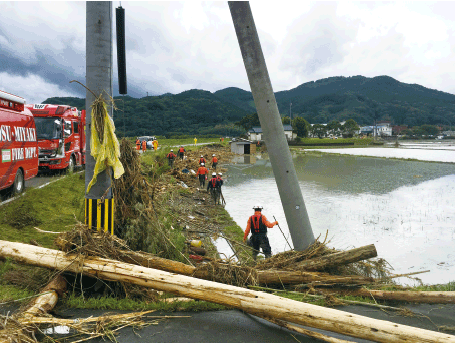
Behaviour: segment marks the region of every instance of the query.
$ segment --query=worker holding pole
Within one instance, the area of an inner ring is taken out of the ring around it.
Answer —
[[[267,235],[267,228],[271,228],[278,224],[277,220],[271,223],[267,219],[261,212],[263,208],[261,205],[257,204],[253,208],[255,212],[254,215],[250,216],[248,220],[247,225],[245,232],[243,241],[246,242],[248,236],[251,231],[252,236],[250,237],[251,246],[253,249],[253,258],[255,261],[260,248],[261,248],[266,258],[270,258],[272,255],[271,247]]]

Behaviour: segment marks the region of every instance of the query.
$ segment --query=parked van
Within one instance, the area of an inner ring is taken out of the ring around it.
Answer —
[[[25,186],[24,182],[36,176],[38,172],[38,152],[37,139],[34,118],[31,112],[24,106],[26,102],[24,98],[0,91],[0,149],[1,153],[0,166],[0,190],[12,187],[11,188],[13,195],[23,192]]]

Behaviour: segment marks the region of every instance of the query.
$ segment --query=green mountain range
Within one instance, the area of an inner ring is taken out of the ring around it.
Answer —
[[[361,76],[333,77],[305,83],[293,89],[275,93],[279,111],[283,115],[289,115],[291,106],[292,117],[301,116],[310,123],[327,123],[333,120],[343,121],[352,118],[360,125],[372,125],[374,120],[389,120],[395,125],[419,126],[424,124],[454,126],[455,118],[455,95],[413,84],[406,84],[387,76],[381,76],[370,78]],[[168,93],[158,96],[150,96],[141,98],[123,97],[115,97],[116,105],[118,109],[114,111],[114,120],[118,133],[123,136],[154,135],[172,135],[176,136],[184,134],[199,135],[237,135],[244,131],[233,124],[243,117],[256,112],[255,106],[251,92],[232,87],[213,92],[193,89],[175,95]],[[82,98],[57,97],[47,99],[42,103],[65,104],[84,109],[86,101]]]

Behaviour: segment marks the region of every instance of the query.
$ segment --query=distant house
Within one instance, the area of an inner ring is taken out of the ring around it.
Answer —
[[[285,135],[288,141],[293,140],[297,138],[297,134],[293,132],[292,126],[288,124],[287,124],[283,125]]]
[[[392,128],[390,124],[390,122],[386,122],[378,122],[377,125],[377,135],[382,136],[392,136]]]
[[[248,138],[252,141],[261,141],[263,136],[262,129],[261,127],[254,127],[250,129],[247,134]]]
[[[376,126],[377,130],[376,131],[376,135],[379,136],[392,136],[392,128],[390,124],[390,122],[378,122]],[[359,133],[359,134],[364,135],[372,135],[374,134],[375,126],[365,126],[360,128]]]
[[[262,141],[263,139],[263,135],[262,128],[260,127],[252,127],[247,133],[249,139],[253,141]],[[284,124],[286,125],[283,125],[285,135],[287,140],[292,140],[296,138],[297,134],[293,132],[292,126],[288,124]]]
[[[443,131],[442,134],[447,137],[455,137],[455,131]]]

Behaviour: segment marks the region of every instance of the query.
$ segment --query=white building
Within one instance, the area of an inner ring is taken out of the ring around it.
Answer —
[[[247,133],[249,140],[254,141],[262,141],[263,139],[263,135],[262,128],[260,127],[252,127],[254,128],[250,129]],[[292,126],[288,124],[284,124],[286,125],[283,125],[285,135],[287,140],[292,140],[296,138],[297,134],[293,132]]]

